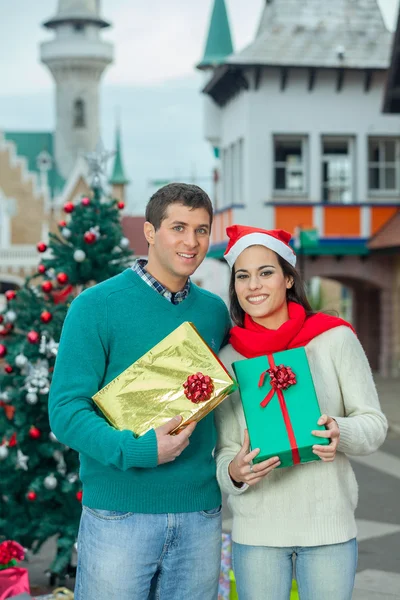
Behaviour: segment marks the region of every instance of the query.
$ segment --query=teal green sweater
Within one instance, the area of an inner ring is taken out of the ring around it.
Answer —
[[[183,322],[191,321],[214,351],[218,352],[228,332],[230,324],[227,308],[220,298],[192,284],[188,298],[175,306],[148,285],[131,268],[118,275],[85,291],[72,302],[64,324],[49,397],[49,412],[51,428],[59,441],[80,453],[80,475],[83,485],[83,503],[92,508],[147,513],[186,512],[210,509],[219,505],[221,499],[216,479],[213,452],[216,440],[213,414],[209,415],[198,424],[190,439],[190,444],[175,461],[157,467],[157,442],[154,430],[136,439],[130,430],[120,431],[113,428],[100,413],[91,398],[98,391]]]

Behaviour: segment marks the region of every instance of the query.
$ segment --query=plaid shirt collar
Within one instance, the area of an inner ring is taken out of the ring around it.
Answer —
[[[183,289],[175,293],[173,293],[164,286],[158,281],[146,270],[147,260],[141,259],[137,259],[132,266],[132,270],[136,273],[151,287],[173,304],[178,304],[187,298],[190,290],[190,277],[187,281]]]

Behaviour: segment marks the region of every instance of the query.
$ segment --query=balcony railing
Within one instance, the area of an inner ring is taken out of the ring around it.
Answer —
[[[0,248],[0,273],[2,269],[17,268],[25,268],[29,269],[38,265],[39,261],[37,249],[34,245],[13,245],[7,248]]]

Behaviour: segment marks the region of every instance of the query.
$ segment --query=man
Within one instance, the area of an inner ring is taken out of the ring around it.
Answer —
[[[97,411],[91,399],[94,394],[183,322],[191,320],[214,351],[218,352],[230,327],[228,312],[221,299],[193,284],[189,278],[202,262],[208,250],[212,220],[212,205],[206,193],[195,185],[170,184],[157,191],[147,205],[144,233],[149,245],[148,262],[139,260],[129,269],[105,282],[84,291],[72,304],[64,324],[49,400],[50,425],[59,441],[79,451],[81,463],[80,475],[83,485],[83,509],[78,540],[78,563],[75,600],[146,600],[153,597],[163,600],[216,600],[220,567],[221,499],[215,476],[213,450],[216,440],[213,414],[209,415],[196,425],[192,424],[177,435],[170,435],[180,417],[136,439],[130,431],[116,431]]]

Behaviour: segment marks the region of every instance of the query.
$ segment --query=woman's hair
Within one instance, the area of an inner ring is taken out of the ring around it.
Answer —
[[[277,253],[277,258],[280,265],[285,276],[293,280],[293,284],[291,288],[287,289],[286,294],[286,298],[288,302],[291,301],[298,303],[305,309],[307,316],[314,314],[314,312],[309,302],[305,291],[304,284],[298,271],[284,259],[279,255]],[[235,288],[235,269],[233,266],[229,286],[229,302],[230,314],[233,322],[237,325],[243,327],[245,311],[242,308],[239,303]]]

